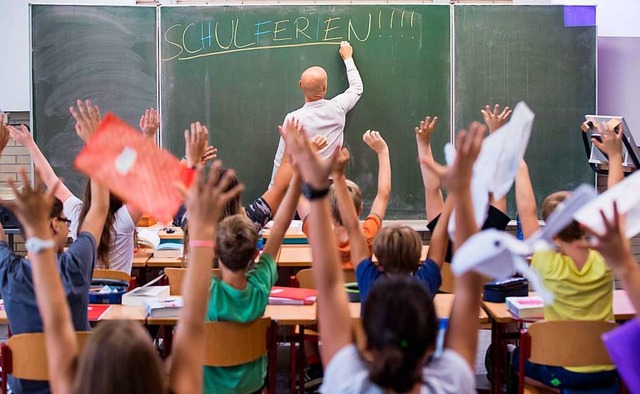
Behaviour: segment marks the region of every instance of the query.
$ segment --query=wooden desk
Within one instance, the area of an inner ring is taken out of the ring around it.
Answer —
[[[158,231],[158,235],[161,240],[161,244],[163,240],[177,240],[182,241],[184,237],[184,233],[182,229],[179,227],[170,227],[173,231],[172,233],[168,233],[165,229]]]
[[[179,268],[183,266],[183,257],[152,257],[147,261],[146,266],[152,268],[167,268],[165,267]]]
[[[101,317],[99,321],[112,320],[130,320],[139,322],[143,324],[147,323],[147,313],[144,307],[138,306],[111,305],[105,312]]]
[[[521,322],[508,311],[505,303],[499,303],[483,302],[482,305],[487,312],[491,322],[492,340],[491,355],[492,361],[492,377],[491,381],[492,385],[492,393],[497,393],[501,392],[502,382],[502,377],[501,372],[503,368],[503,359],[502,355],[506,354],[504,349],[506,340],[519,338],[519,333],[509,331],[509,323]],[[625,290],[615,290],[613,297],[613,310],[616,321],[630,320],[635,317],[635,311]]]
[[[148,260],[152,257],[153,253],[154,252],[150,249],[140,249],[140,250],[134,253],[132,267],[135,268],[141,268],[145,267]]]
[[[616,321],[624,321],[634,318],[636,313],[630,300],[625,290],[615,290],[613,297],[613,310]],[[519,321],[516,317],[507,310],[505,303],[501,303],[483,302],[482,305],[487,312],[491,320],[500,323],[504,324]],[[529,294],[534,296],[534,293]]]
[[[280,252],[276,260],[279,267],[296,267],[307,268],[311,267],[312,259],[311,245],[284,245],[280,248]],[[421,261],[425,260],[429,249],[429,245],[423,245],[421,253]],[[377,261],[377,257],[373,256],[373,261]]]
[[[302,231],[301,227],[290,227],[286,232],[283,240],[283,244],[309,244],[306,235]],[[262,238],[266,241],[269,237],[272,229],[266,229],[261,234]]]

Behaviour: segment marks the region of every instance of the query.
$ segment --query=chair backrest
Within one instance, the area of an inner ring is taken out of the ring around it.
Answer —
[[[299,287],[303,288],[316,289],[315,282],[313,276],[313,272],[311,268],[307,269],[304,269],[297,272],[295,277],[299,284]],[[356,279],[354,270],[344,270],[345,283],[356,282]]]
[[[22,379],[46,381],[49,379],[47,361],[47,356],[45,344],[45,337],[43,333],[27,333],[14,335],[9,338],[7,345],[10,355],[5,355],[5,350],[2,355],[7,372],[17,378]],[[91,332],[76,332],[80,352],[82,350],[90,337]]]
[[[208,322],[205,324],[206,346],[204,366],[227,367],[244,364],[253,361],[266,354],[269,349],[269,345],[268,330],[271,326],[271,319],[264,317],[248,323],[226,322]]]
[[[182,295],[182,285],[184,278],[185,273],[186,275],[187,269],[185,268],[165,268],[164,271],[169,281],[170,291],[170,296],[178,295]],[[212,269],[213,275],[219,278],[221,277],[220,269]]]
[[[106,269],[94,269],[92,277],[95,279],[109,279],[120,280],[130,284],[131,279],[130,275],[123,271],[114,270]]]
[[[529,360],[534,363],[552,366],[571,367],[576,367],[596,365],[613,365],[601,339],[603,334],[617,327],[616,323],[599,321],[543,321],[531,325],[528,329],[528,333],[531,339],[531,355]]]

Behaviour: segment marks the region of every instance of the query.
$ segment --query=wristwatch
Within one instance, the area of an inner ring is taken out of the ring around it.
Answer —
[[[313,200],[325,197],[329,192],[329,187],[321,189],[314,189],[308,182],[304,182],[301,188],[301,194],[310,201]]]
[[[44,250],[54,248],[56,244],[53,239],[45,240],[35,237],[30,237],[25,243],[25,247],[28,252],[35,254],[39,253]]]

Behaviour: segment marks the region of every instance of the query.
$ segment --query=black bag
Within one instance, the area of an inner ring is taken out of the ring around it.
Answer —
[[[486,284],[484,288],[483,300],[489,302],[505,303],[506,297],[517,296],[528,296],[529,288],[528,280],[524,278],[512,278],[502,281],[493,281]]]

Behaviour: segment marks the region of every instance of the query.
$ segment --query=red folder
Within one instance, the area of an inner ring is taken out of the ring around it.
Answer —
[[[91,322],[95,322],[99,321],[103,314],[109,309],[110,305],[106,304],[89,304],[88,307],[88,320]]]
[[[269,304],[276,305],[310,305],[316,302],[318,291],[314,289],[297,288],[289,287],[282,287],[274,286],[270,293],[269,300]]]
[[[114,115],[110,113],[106,115],[95,134],[91,137],[75,160],[75,168],[109,188],[112,193],[139,209],[152,215],[161,221],[170,221],[183,200],[174,185],[177,181],[189,186],[193,178],[193,171],[182,166],[177,158],[167,151],[156,146],[155,142],[145,137],[135,129]]]

